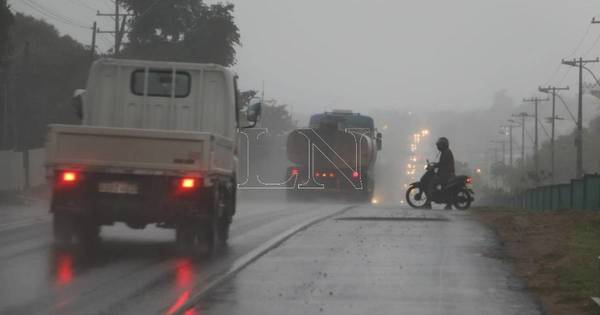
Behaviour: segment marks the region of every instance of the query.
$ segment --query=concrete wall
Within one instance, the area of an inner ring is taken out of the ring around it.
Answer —
[[[23,166],[23,155],[21,152],[11,151],[0,151],[0,191],[19,191],[24,189],[25,183],[25,170]],[[30,169],[29,180],[31,188],[42,185],[46,183],[45,158],[45,149],[34,149],[29,151]]]

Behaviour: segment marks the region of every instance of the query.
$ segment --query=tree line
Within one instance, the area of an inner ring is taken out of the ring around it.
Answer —
[[[94,58],[91,47],[82,44],[67,35],[61,35],[54,26],[46,21],[13,11],[6,0],[0,0],[0,149],[19,150],[43,146],[46,126],[52,123],[77,123],[78,119],[69,105],[73,90],[84,87],[90,65]],[[127,41],[117,57],[124,58],[206,63],[214,63],[231,67],[236,61],[236,47],[240,45],[240,33],[233,16],[234,8],[233,4],[206,4],[200,0],[177,0],[165,1],[125,0],[121,3],[130,16],[127,21]],[[112,56],[110,51],[95,57]]]

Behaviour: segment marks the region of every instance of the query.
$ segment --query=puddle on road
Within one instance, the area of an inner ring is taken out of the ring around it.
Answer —
[[[343,217],[334,219],[337,221],[400,221],[423,222],[429,222],[433,221],[442,222],[449,221],[449,219],[442,217]]]

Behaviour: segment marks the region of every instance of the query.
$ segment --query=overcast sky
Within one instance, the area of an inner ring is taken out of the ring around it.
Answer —
[[[539,85],[552,84],[576,85],[576,71],[567,72],[567,66],[558,67],[562,57],[595,57],[600,54],[600,25],[589,25],[593,16],[600,16],[600,3],[596,0],[439,0],[361,0],[234,0],[236,20],[241,30],[243,45],[238,51],[238,63],[234,68],[240,75],[242,88],[260,89],[262,80],[266,82],[267,96],[293,105],[296,111],[309,112],[335,108],[367,109],[384,108],[403,110],[425,107],[468,109],[489,107],[494,91],[505,89],[516,99],[533,95]],[[104,31],[111,28],[110,18],[95,17],[95,10],[106,10],[112,7],[111,0],[27,0],[41,4],[83,25],[98,21]],[[90,42],[91,30],[68,25],[51,18],[45,18],[63,33],[67,33],[86,44]],[[27,6],[22,0],[9,0],[15,9],[40,17],[40,13]],[[106,50],[112,39],[104,34],[99,44]]]

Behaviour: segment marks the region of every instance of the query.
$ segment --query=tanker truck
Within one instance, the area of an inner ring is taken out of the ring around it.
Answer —
[[[382,136],[374,127],[374,122],[371,117],[345,110],[333,110],[335,111],[316,114],[311,117],[308,128],[294,130],[289,134],[286,147],[288,160],[291,164],[287,170],[287,178],[292,183],[287,191],[287,199],[291,201],[302,201],[311,200],[318,196],[335,197],[341,197],[363,202],[370,202],[373,195],[375,180],[374,166],[377,158],[377,153],[382,147]]]

